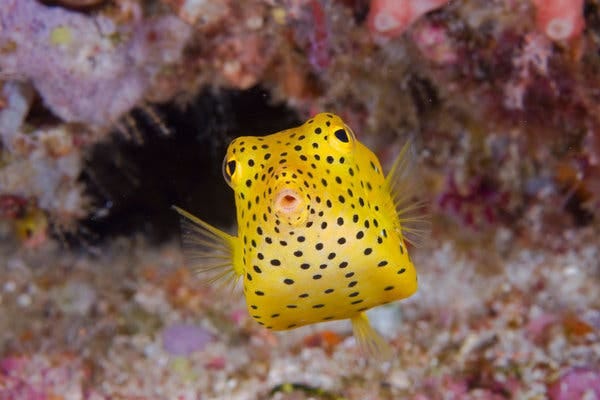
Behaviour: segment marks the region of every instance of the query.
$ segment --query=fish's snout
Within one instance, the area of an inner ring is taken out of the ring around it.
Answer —
[[[286,222],[291,225],[297,225],[304,222],[307,216],[305,195],[295,188],[285,187],[276,191],[273,200],[273,209],[278,218]]]

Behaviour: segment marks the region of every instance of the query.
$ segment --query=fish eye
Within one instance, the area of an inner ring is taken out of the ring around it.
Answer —
[[[229,185],[231,186],[235,176],[238,169],[238,161],[233,157],[229,157],[231,158],[225,158],[222,166],[223,174],[224,178]]]
[[[338,127],[332,126],[333,135],[329,135],[329,142],[332,147],[341,152],[347,153],[353,150],[355,140],[355,136],[351,129],[347,125],[337,126]]]
[[[334,132],[335,137],[339,140],[345,143],[348,143],[350,139],[349,138],[347,133],[346,130],[343,129],[339,129]]]
[[[236,163],[234,160],[231,160],[227,162],[227,173],[230,177],[231,176],[233,175],[235,171]]]

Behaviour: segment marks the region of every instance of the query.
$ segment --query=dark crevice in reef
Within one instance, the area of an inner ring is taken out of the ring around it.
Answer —
[[[82,230],[92,242],[97,243],[116,236],[142,233],[155,243],[172,237],[179,232],[178,216],[170,207],[174,204],[184,208],[210,223],[227,229],[235,220],[233,193],[223,180],[221,166],[228,143],[237,136],[267,134],[291,127],[299,122],[298,116],[285,106],[272,104],[268,92],[258,87],[243,91],[228,90],[203,92],[186,108],[173,104],[164,104],[155,110],[171,134],[165,135],[143,110],[134,111],[131,116],[135,121],[138,140],[126,139],[122,132],[115,132],[110,141],[96,145],[89,153],[81,179],[86,186],[95,210],[88,219],[82,221]]]

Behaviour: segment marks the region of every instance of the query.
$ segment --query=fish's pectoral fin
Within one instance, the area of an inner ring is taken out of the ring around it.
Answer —
[[[379,361],[388,361],[392,359],[394,355],[393,350],[386,340],[378,333],[375,330],[371,325],[366,314],[362,312],[351,318],[352,327],[354,335],[360,349],[367,355]]]
[[[412,245],[418,247],[424,244],[429,235],[431,228],[430,216],[427,210],[428,202],[423,200],[418,200],[418,195],[419,191],[418,186],[420,181],[417,176],[416,172],[414,156],[411,152],[411,141],[407,141],[402,148],[386,178],[386,185],[391,195],[393,204],[389,208],[398,216],[400,223],[400,230],[404,239]]]
[[[209,284],[218,284],[224,286],[234,286],[240,274],[235,271],[233,255],[236,238],[201,220],[190,213],[176,206],[171,207],[181,216],[182,244],[185,264],[194,270],[202,282]]]

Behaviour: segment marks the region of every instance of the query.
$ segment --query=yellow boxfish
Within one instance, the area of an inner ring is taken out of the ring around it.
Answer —
[[[365,311],[373,307],[411,296],[417,289],[417,276],[405,244],[407,229],[403,224],[416,218],[402,218],[411,207],[401,208],[408,196],[405,185],[407,145],[403,149],[386,178],[379,161],[373,152],[357,140],[356,136],[340,117],[329,113],[320,113],[300,126],[263,137],[237,137],[229,146],[223,164],[224,177],[235,192],[238,228],[237,237],[227,234],[179,208],[175,208],[183,217],[183,236],[184,252],[192,266],[211,280],[241,278],[249,313],[260,325],[273,330],[284,330],[329,320],[350,319],[359,346],[369,354],[380,357],[392,355],[387,342],[371,327]]]

